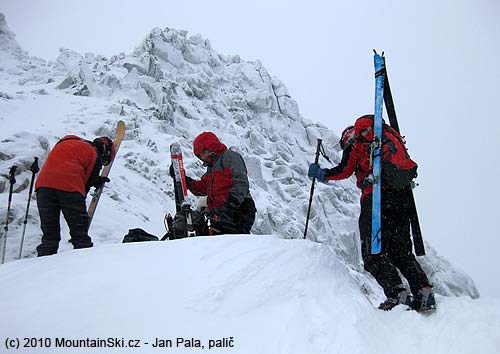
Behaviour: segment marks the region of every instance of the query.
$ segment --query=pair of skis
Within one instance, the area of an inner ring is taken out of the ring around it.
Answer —
[[[191,206],[187,199],[187,186],[183,161],[182,149],[179,143],[174,143],[170,145],[171,161],[174,173],[174,190],[176,206],[176,215],[182,215],[185,222],[185,234],[180,237],[188,236],[187,237],[197,236],[193,222],[193,218]],[[175,232],[172,227],[172,218],[169,213],[166,218],[169,231],[171,232]],[[178,238],[181,235],[177,235]]]
[[[375,100],[374,123],[373,128],[374,136],[372,144],[373,178],[374,179],[372,201],[372,219],[371,254],[380,254],[382,247],[381,208],[381,178],[382,168],[381,161],[382,139],[382,126],[383,104],[385,104],[389,119],[390,124],[399,134],[400,132],[389,83],[384,56],[377,54],[374,50],[375,84]],[[417,256],[425,255],[425,250],[413,193],[411,186],[407,186],[405,189],[410,205],[410,223],[413,236],[415,251]]]

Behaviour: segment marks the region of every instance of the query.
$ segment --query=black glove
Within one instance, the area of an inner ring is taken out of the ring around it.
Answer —
[[[187,176],[185,176],[185,179],[187,187],[189,188],[191,183],[194,181],[195,181],[195,180]]]
[[[110,182],[110,179],[107,177],[98,176],[97,178],[96,176],[93,186],[98,189],[102,187],[106,182]]]

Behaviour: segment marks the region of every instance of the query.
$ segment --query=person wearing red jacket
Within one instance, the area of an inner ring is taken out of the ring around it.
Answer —
[[[74,135],[67,135],[57,142],[49,154],[41,170],[36,182],[35,187],[42,232],[41,244],[36,247],[39,257],[57,253],[60,239],[60,213],[62,212],[69,228],[72,244],[75,249],[92,247],[93,244],[88,234],[89,218],[85,203],[86,195],[92,186],[97,188],[110,180],[106,177],[100,177],[99,173],[103,165],[107,165],[113,160],[115,153],[115,148],[112,140],[107,137],[96,138],[91,142]]]
[[[372,185],[370,178],[372,171],[370,164],[370,147],[373,137],[373,115],[366,115],[357,119],[355,125],[347,127],[343,132],[340,141],[340,145],[343,151],[341,162],[335,167],[331,169],[321,168],[317,163],[310,165],[308,175],[326,183],[331,180],[340,180],[345,179],[355,174],[358,188],[362,190],[361,199],[361,212],[359,221],[362,255],[365,270],[371,273],[384,290],[387,300],[380,304],[379,308],[383,310],[390,310],[397,305],[404,304],[418,311],[426,311],[436,307],[435,299],[432,288],[426,275],[413,253],[410,235],[410,206],[405,190],[392,187],[382,184],[381,210],[382,224],[382,253],[374,255],[370,252],[371,240],[372,206]],[[407,291],[399,275],[398,270],[408,281],[413,297]]]
[[[204,164],[207,168],[207,172],[198,181],[186,176],[186,183],[189,190],[196,196],[207,196],[207,212],[212,218],[212,228],[216,233],[231,234],[249,234],[254,222],[256,211],[255,204],[249,190],[249,184],[245,162],[240,154],[227,148],[213,132],[203,132],[194,139],[193,146],[193,152]]]

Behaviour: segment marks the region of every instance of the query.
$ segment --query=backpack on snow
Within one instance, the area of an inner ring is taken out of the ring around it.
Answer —
[[[134,228],[136,229],[129,229],[129,231],[127,235],[126,234],[122,242],[123,243],[137,242],[152,241],[158,241],[158,237],[148,233],[145,231],[139,228]]]

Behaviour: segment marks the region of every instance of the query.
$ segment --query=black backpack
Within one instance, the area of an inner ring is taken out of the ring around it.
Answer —
[[[404,188],[410,184],[413,179],[417,177],[417,164],[411,159],[406,147],[404,140],[398,132],[389,125],[383,123],[381,164],[382,162],[382,185],[389,186],[398,189]],[[366,115],[357,119],[355,123],[355,133],[358,140],[368,142],[364,136],[363,132],[373,128],[373,115]],[[348,126],[345,131],[349,130]],[[374,136],[371,131],[371,136]]]
[[[403,139],[400,134],[389,125],[384,124],[383,127],[382,150],[382,183],[399,189],[408,186],[413,179],[417,177],[417,170],[418,166],[411,158],[408,152]]]
[[[159,241],[158,237],[148,233],[145,231],[139,228],[134,228],[136,229],[130,229],[128,233],[124,238],[122,242],[125,243],[137,242],[154,241]]]

